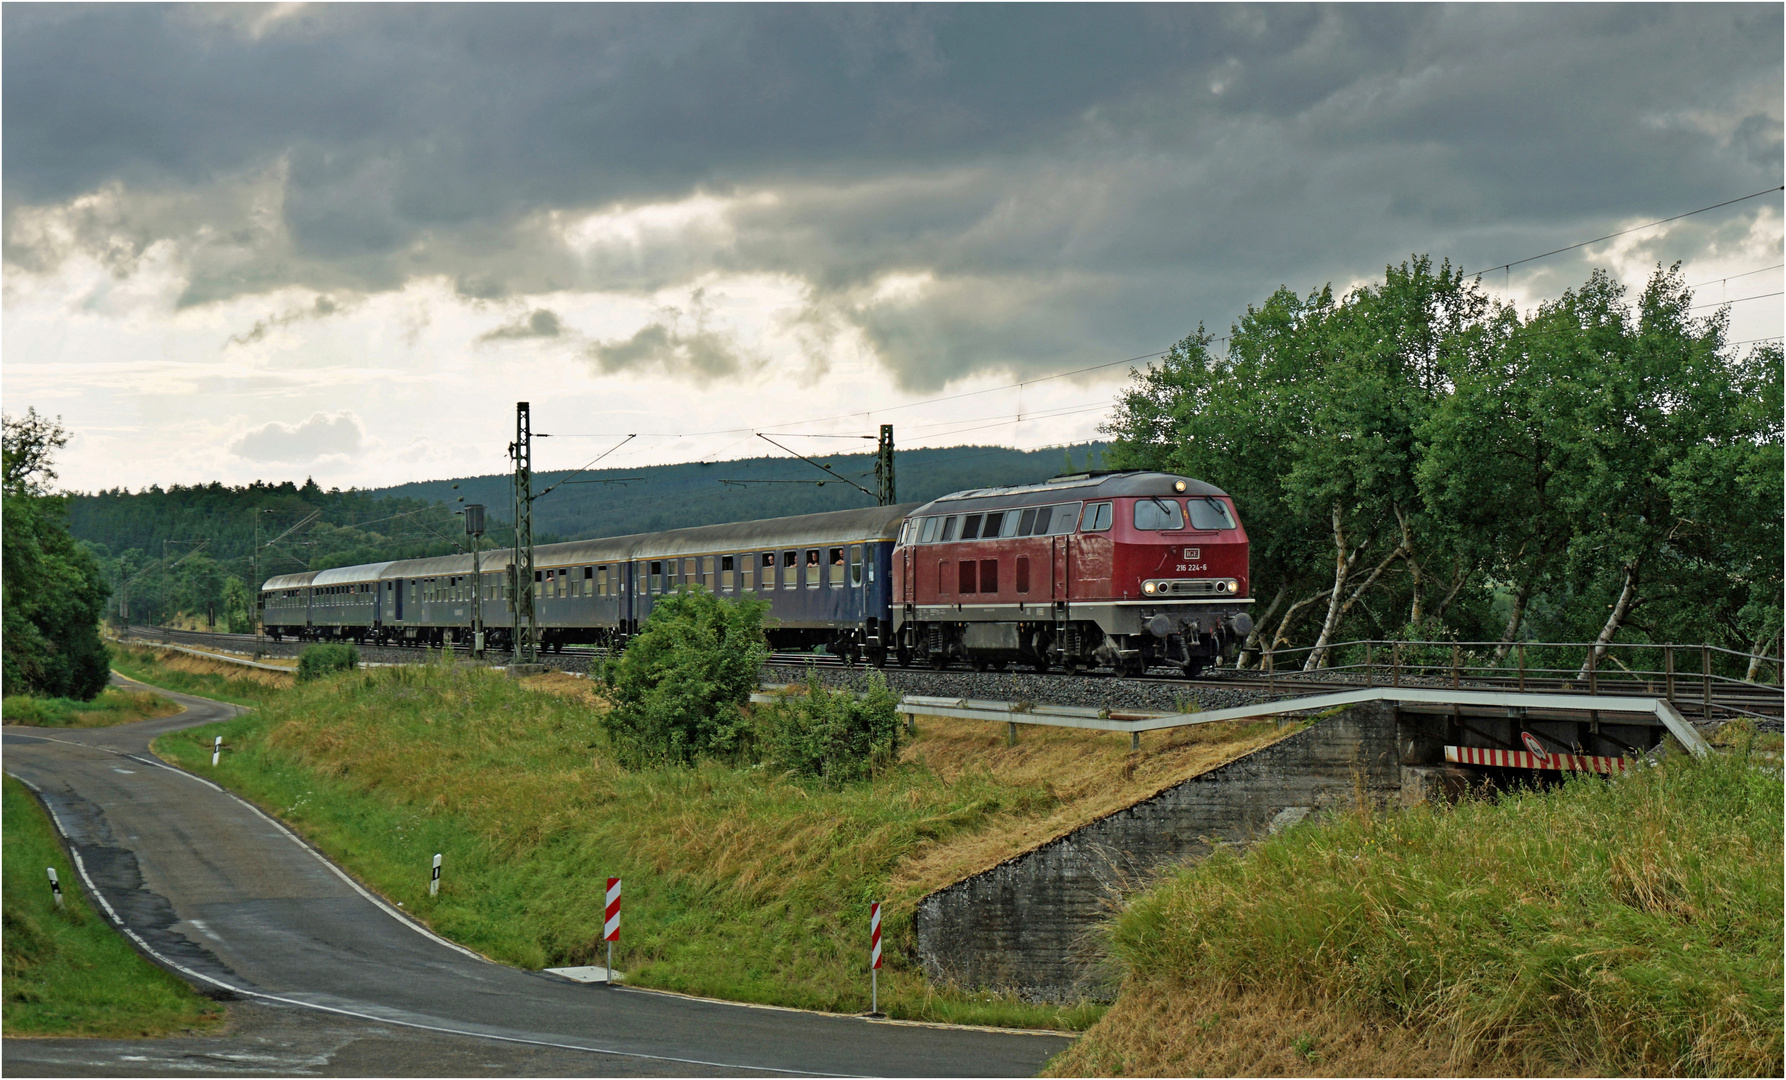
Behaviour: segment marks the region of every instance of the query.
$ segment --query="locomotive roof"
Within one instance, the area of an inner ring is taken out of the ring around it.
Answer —
[[[953,511],[975,508],[979,505],[1014,506],[1041,505],[1059,501],[1142,496],[1225,496],[1225,491],[1203,481],[1175,474],[1147,471],[1122,471],[1103,473],[1094,472],[1064,475],[1040,483],[1000,488],[971,489],[943,496],[916,509],[914,515],[933,509]],[[1174,489],[1181,480],[1187,485],[1182,492]]]

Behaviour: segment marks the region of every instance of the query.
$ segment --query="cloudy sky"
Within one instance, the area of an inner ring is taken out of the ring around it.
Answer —
[[[1779,185],[1782,174],[1781,5],[1247,6],[147,6],[6,4],[3,11],[4,405],[62,415],[75,435],[60,469],[69,488],[295,478],[348,487],[503,470],[516,399],[534,402],[535,430],[567,436],[540,444],[538,467],[571,467],[638,432],[605,466],[747,456],[767,449],[750,431],[856,434],[895,422],[901,445],[1044,445],[1093,435],[1130,358],[1156,352],[1204,322],[1217,332],[1276,287],[1365,282],[1416,251],[1480,270]],[[1632,285],[1677,258],[1708,303],[1731,298],[1734,340],[1780,335],[1782,203],[1777,192],[1484,278],[1529,306],[1606,266]]]

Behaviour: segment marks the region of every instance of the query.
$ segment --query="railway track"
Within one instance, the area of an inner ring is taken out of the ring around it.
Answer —
[[[1605,694],[1656,697],[1669,696],[1664,676],[1598,673],[1591,681],[1553,672],[1529,671],[1522,675],[1425,666],[1391,672],[1384,669],[1257,672],[1215,668],[1194,679],[1158,671],[1136,678],[1105,672],[972,671],[962,667],[934,671],[928,667],[889,667],[888,677],[910,691],[928,693],[934,683],[962,689],[963,696],[991,698],[999,692],[978,687],[1009,685],[1012,700],[1024,700],[1039,687],[1058,686],[1047,696],[1137,704],[1143,699],[1168,705],[1188,698],[1275,699],[1375,686],[1450,687],[1553,693],[1589,693]],[[1672,698],[1687,715],[1720,718],[1746,716],[1777,722],[1786,712],[1786,699],[1780,686],[1678,675]],[[140,640],[204,646],[234,653],[296,656],[306,643],[275,642],[252,635],[185,631],[151,627],[129,627],[127,633]],[[766,666],[794,682],[811,671],[829,683],[848,684],[868,669],[825,654],[772,653]],[[607,649],[569,647],[540,657],[545,666],[586,673],[594,661],[609,654]],[[439,650],[374,645],[361,647],[367,658],[387,662],[418,662]],[[469,656],[468,645],[453,646],[456,654]]]

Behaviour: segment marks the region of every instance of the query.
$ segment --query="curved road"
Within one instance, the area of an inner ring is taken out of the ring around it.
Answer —
[[[289,1009],[312,1011],[300,1024],[389,1035],[393,1054],[359,1061],[357,1071],[372,1074],[458,1072],[481,1053],[479,1072],[717,1075],[808,1074],[962,1076],[1031,1075],[1069,1040],[1059,1036],[895,1023],[708,1001],[631,989],[590,986],[498,965],[439,938],[362,888],[284,827],[215,784],[160,762],[147,749],[155,735],[234,716],[237,707],[168,692],[187,712],[159,720],[99,729],[5,728],[4,769],[37,789],[75,853],[84,888],[142,948],[210,994],[255,1003],[240,1015],[300,1020]],[[139,1053],[56,1058],[72,1041],[6,1040],[6,1073],[218,1072],[315,1072],[297,1060],[200,1052],[207,1064],[172,1064]]]

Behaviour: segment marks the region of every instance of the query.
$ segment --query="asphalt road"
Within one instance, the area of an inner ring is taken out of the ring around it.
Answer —
[[[83,885],[145,951],[212,995],[253,1004],[231,1019],[237,1030],[215,1038],[131,1042],[7,1039],[1,1064],[8,1075],[238,1074],[397,1075],[759,1075],[1028,1076],[1068,1043],[1064,1037],[887,1022],[707,1001],[616,987],[588,986],[495,964],[439,938],[361,887],[284,827],[203,778],[164,765],[147,750],[159,733],[227,718],[236,707],[170,693],[188,711],[165,719],[101,729],[4,729],[4,769],[37,789],[76,854]]]

